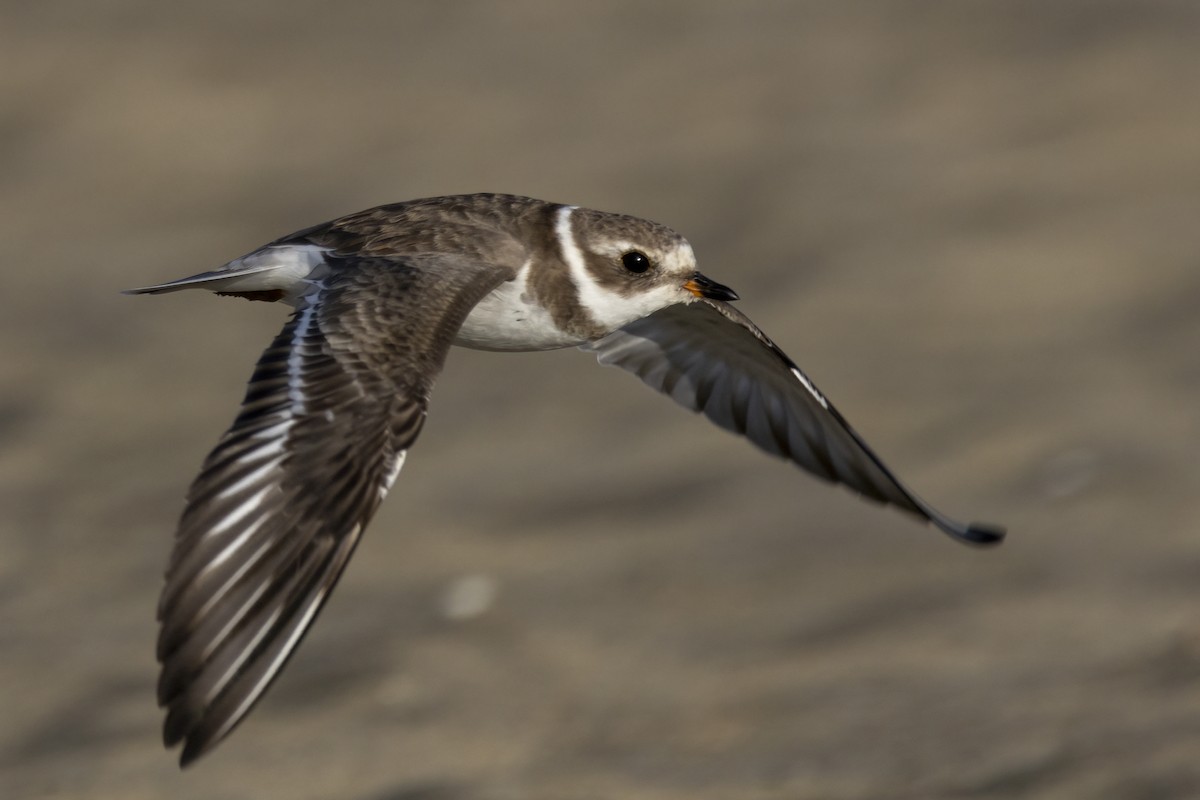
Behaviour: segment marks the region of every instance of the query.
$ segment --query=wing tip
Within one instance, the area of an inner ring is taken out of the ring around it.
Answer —
[[[179,757],[179,767],[182,771],[190,766],[210,749],[209,743],[201,743],[201,740],[190,738],[185,741]]]
[[[992,523],[974,521],[963,523],[949,517],[932,507],[905,489],[907,497],[914,507],[909,508],[937,528],[952,538],[965,544],[983,547],[990,547],[998,545],[1006,538],[1007,531],[1004,526]]]
[[[1007,534],[1006,528],[996,524],[980,522],[971,522],[966,524],[944,525],[939,525],[943,530],[954,538],[965,543],[984,547],[995,546],[1003,542]]]
[[[183,744],[179,757],[179,766],[182,771],[208,753],[227,735],[228,731],[215,734],[199,717],[188,715],[182,708],[174,707],[169,709],[163,726],[162,739],[164,747],[169,750]]]

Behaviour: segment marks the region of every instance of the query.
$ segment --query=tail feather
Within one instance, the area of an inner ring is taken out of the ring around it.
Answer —
[[[215,270],[159,284],[125,290],[124,295],[159,294],[196,288],[223,294],[230,294],[257,299],[277,299],[284,296],[300,296],[307,288],[306,282],[314,278],[314,272],[323,268],[327,249],[307,244],[272,245],[235,260]]]
[[[277,288],[267,275],[280,269],[273,265],[261,265],[233,270],[215,270],[172,281],[154,285],[129,289],[121,292],[128,295],[151,294],[160,294],[195,288],[217,292],[254,291],[262,291]]]

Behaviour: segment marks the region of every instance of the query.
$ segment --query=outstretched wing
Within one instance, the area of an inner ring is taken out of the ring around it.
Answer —
[[[158,690],[159,704],[168,709],[163,736],[168,747],[184,740],[183,766],[213,747],[240,722],[278,674],[327,599],[368,522],[389,489],[424,422],[428,395],[457,329],[474,305],[514,272],[506,268],[471,265],[443,256],[338,260],[258,361],[238,417],[206,460],[188,494],[159,606],[160,631],[157,654],[162,666]]]
[[[818,477],[843,484],[873,500],[891,504],[927,520],[951,536],[974,544],[993,544],[1003,539],[1004,529],[986,524],[957,522],[937,511],[905,487],[795,364],[749,319],[727,303],[706,298],[689,304],[667,307],[582,348],[596,352],[600,363],[619,366],[692,411],[702,412],[716,425],[742,435],[767,452],[790,460]]]

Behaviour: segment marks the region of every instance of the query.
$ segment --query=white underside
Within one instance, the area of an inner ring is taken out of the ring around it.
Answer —
[[[505,282],[476,305],[458,331],[454,344],[472,349],[502,351],[524,351],[556,349],[580,345],[583,340],[565,333],[558,328],[551,316],[535,299],[528,288],[530,266],[528,262],[519,270],[515,279]]]

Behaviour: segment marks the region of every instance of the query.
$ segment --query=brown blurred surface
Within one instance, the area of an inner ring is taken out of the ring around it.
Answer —
[[[1200,361],[1200,6],[1189,2],[791,3],[159,3],[11,2],[0,6],[0,233],[6,266],[0,325],[0,797],[466,800],[633,798],[1188,798],[1200,796]],[[780,465],[577,352],[513,355],[453,351],[424,435],[319,623],[270,695],[219,750],[183,774],[158,744],[154,606],[181,496],[205,453],[231,419],[252,365],[286,310],[199,294],[130,299],[116,290],[206,270],[290,230],[384,201],[479,190],[519,193],[655,218],[690,236],[705,272],[742,293],[742,307],[788,351],[904,478],[947,513],[1007,523],[1011,539],[996,551],[974,551]],[[461,620],[447,610],[456,591],[484,584],[497,592],[480,614]]]

